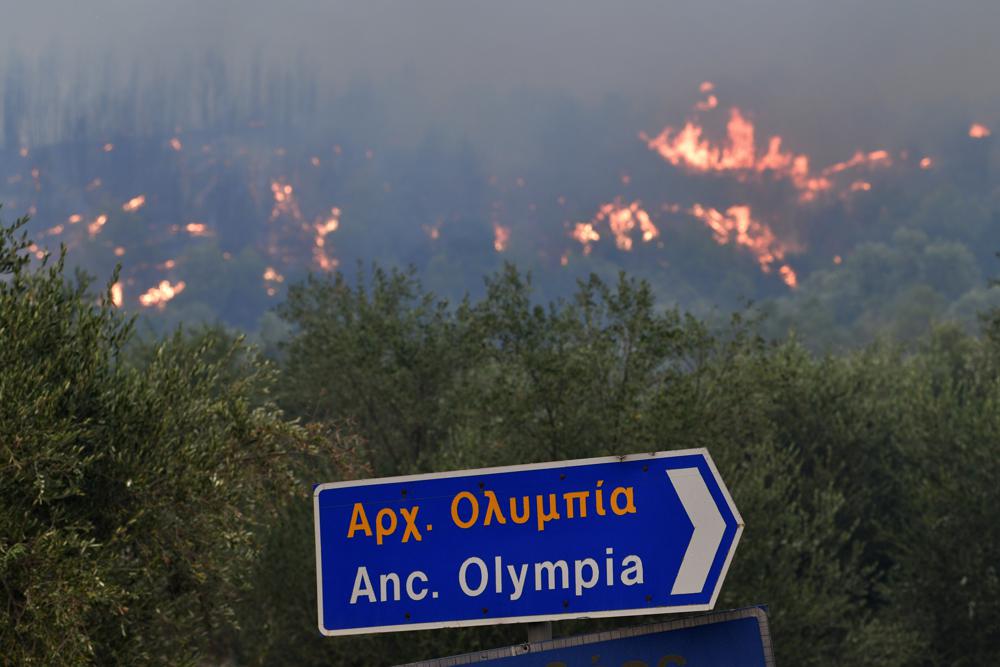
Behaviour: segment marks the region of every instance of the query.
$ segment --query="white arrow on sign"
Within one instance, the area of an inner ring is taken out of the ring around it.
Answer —
[[[724,535],[726,524],[698,468],[683,468],[666,471],[692,524],[694,530],[671,591],[672,595],[701,593],[703,590],[711,568]]]

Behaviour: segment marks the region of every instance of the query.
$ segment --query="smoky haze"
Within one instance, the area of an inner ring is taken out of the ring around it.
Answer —
[[[289,288],[311,272],[350,271],[361,263],[413,268],[431,289],[450,298],[483,289],[483,278],[509,262],[535,274],[541,298],[566,296],[590,273],[613,279],[620,269],[655,284],[658,300],[701,314],[730,311],[750,300],[776,312],[777,329],[811,327],[814,341],[853,345],[889,328],[916,333],[943,319],[974,326],[977,314],[1000,298],[988,288],[1000,242],[1000,156],[993,134],[1000,130],[999,2],[983,0],[945,4],[920,0],[603,2],[580,0],[464,2],[318,2],[97,0],[91,3],[42,1],[6,5],[0,12],[0,196],[5,211],[30,214],[40,257],[63,243],[81,266],[97,276],[122,263],[118,305],[176,322],[220,319],[248,330],[263,329]]]
[[[398,91],[411,113],[479,132],[469,101],[523,87],[540,88],[591,100],[615,93],[653,109],[671,109],[687,102],[696,83],[708,78],[763,116],[779,119],[787,131],[852,146],[885,140],[887,132],[919,133],[993,112],[1000,97],[1000,80],[995,75],[1000,49],[994,30],[1000,23],[1000,4],[988,1],[949,3],[907,0],[885,2],[808,0],[644,2],[601,2],[574,0],[479,2],[421,2],[219,1],[102,0],[87,2],[5,2],[0,32],[7,53],[74,65],[63,73],[127,63],[160,71],[195,52],[215,50],[237,65],[251,60],[309,62],[325,85],[338,86],[363,79],[391,94]]]

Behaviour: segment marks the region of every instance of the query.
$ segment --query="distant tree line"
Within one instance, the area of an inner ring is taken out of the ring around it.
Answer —
[[[376,665],[523,642],[523,628],[510,626],[330,639],[316,633],[311,487],[315,482],[666,449],[708,447],[748,525],[717,606],[769,605],[777,661],[790,665],[986,665],[1000,661],[1000,521],[1000,310],[986,311],[977,335],[944,325],[904,347],[888,340],[833,356],[813,354],[794,338],[770,342],[760,335],[761,322],[739,315],[720,327],[657,304],[650,284],[630,278],[582,280],[571,298],[538,304],[531,278],[510,265],[490,277],[482,297],[450,303],[425,289],[412,273],[374,268],[354,282],[337,273],[293,285],[278,313],[287,331],[280,343],[256,350],[222,328],[201,328],[141,341],[106,293],[82,277],[68,277],[62,255],[40,266],[30,261],[21,221],[0,230],[0,662],[15,665],[101,664]],[[567,636],[636,620],[558,622],[555,633]]]

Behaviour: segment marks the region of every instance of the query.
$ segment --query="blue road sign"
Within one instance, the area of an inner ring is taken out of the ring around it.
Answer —
[[[713,608],[744,524],[706,449],[701,449],[324,484],[314,490],[319,628],[325,636],[491,624],[707,610]]]
[[[403,667],[456,667],[467,665],[488,667],[774,667],[774,662],[767,616],[762,608],[753,607],[716,613],[676,621],[528,644],[524,644],[411,664]]]

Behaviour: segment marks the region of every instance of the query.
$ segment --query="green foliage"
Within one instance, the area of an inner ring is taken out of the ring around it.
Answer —
[[[315,628],[314,548],[309,484],[340,479],[690,447],[708,447],[748,524],[718,606],[768,603],[778,661],[796,665],[980,665],[1000,662],[1000,531],[994,514],[1000,503],[1000,309],[984,313],[981,338],[954,324],[902,345],[885,341],[835,356],[817,356],[795,337],[768,343],[760,322],[736,316],[720,327],[657,305],[651,285],[622,275],[612,283],[593,276],[579,283],[573,297],[540,305],[531,277],[508,266],[487,280],[483,297],[451,305],[425,290],[412,272],[375,270],[353,285],[339,274],[294,285],[264,336],[280,367],[223,329],[206,329],[139,343],[106,294],[95,301],[85,279],[66,280],[62,257],[37,267],[30,262],[20,224],[0,229],[0,655],[10,664],[121,664],[230,662],[249,665],[374,665],[523,642],[523,628],[504,626],[334,639],[320,637]],[[964,251],[917,234],[895,234],[891,245],[872,245],[846,264],[855,296],[877,289],[886,270],[910,277],[936,263],[963,264]],[[635,623],[623,620],[560,622],[555,632],[564,635]],[[978,278],[956,271],[956,284],[935,283],[934,293],[955,295]],[[912,303],[933,301],[917,289]]]
[[[286,420],[266,398],[275,370],[236,340],[213,331],[190,337],[180,333],[148,347],[128,351],[132,324],[116,312],[107,293],[96,302],[85,279],[65,280],[62,256],[35,269],[27,259],[28,240],[16,235],[23,219],[0,235],[0,653],[3,664],[192,664],[209,657],[226,658],[238,625],[237,604],[253,585],[252,572],[262,546],[261,532],[290,502],[307,502],[308,490],[299,477],[303,456],[316,453],[324,439]],[[327,445],[329,470],[342,458],[335,438]]]
[[[375,272],[371,287],[348,288],[341,277],[294,287],[282,312],[293,328],[280,400],[302,417],[352,421],[367,443],[367,456],[382,474],[507,464],[660,449],[708,446],[730,486],[749,527],[719,604],[733,606],[764,602],[770,604],[779,658],[791,664],[911,664],[926,647],[922,629],[899,614],[892,583],[902,560],[895,525],[909,513],[904,445],[919,433],[920,414],[906,398],[914,372],[897,351],[885,346],[842,358],[815,358],[793,340],[775,347],[754,334],[758,324],[737,319],[717,332],[673,310],[657,310],[649,286],[622,276],[614,287],[594,277],[580,284],[574,299],[543,307],[533,302],[530,278],[509,267],[488,281],[484,299],[447,309],[407,274]],[[367,664],[447,654],[522,640],[518,629],[494,628],[415,635],[412,639],[281,641],[274,655],[292,651],[301,664]],[[400,446],[426,422],[435,435],[408,452]],[[595,630],[597,624],[567,623],[563,633]],[[309,515],[298,518],[303,534]]]

